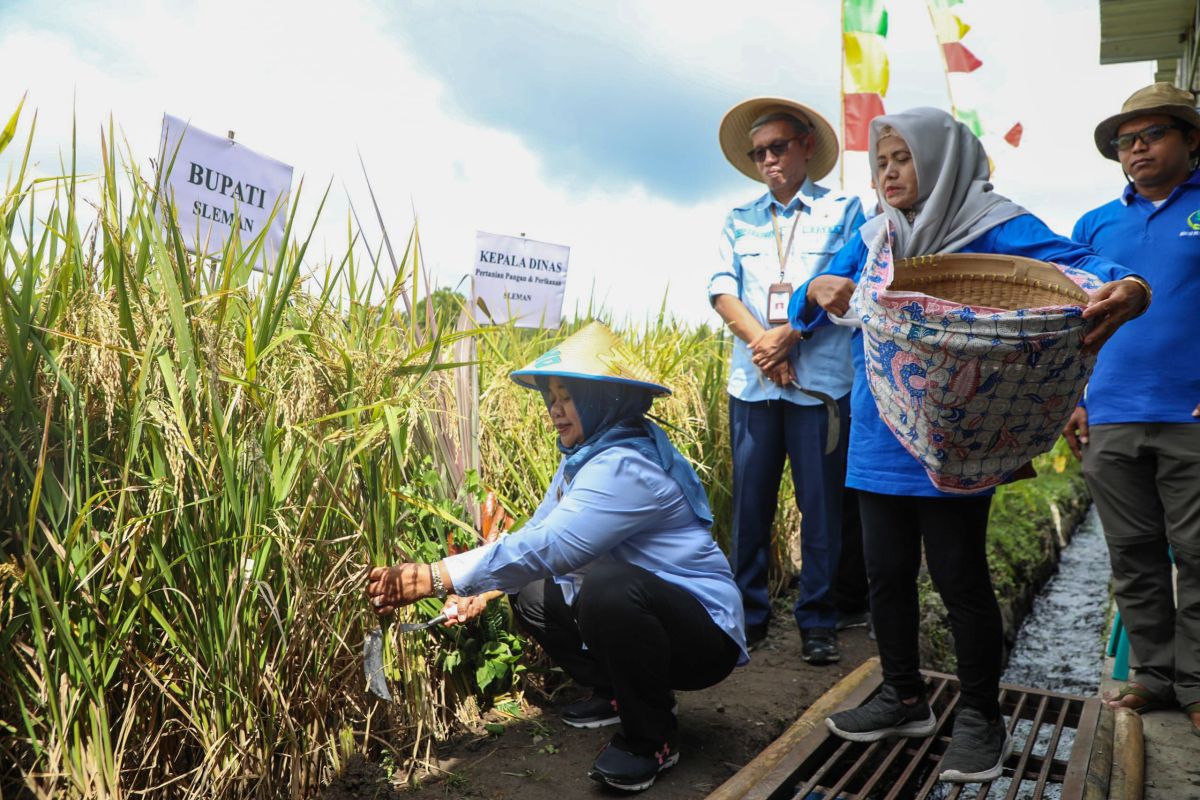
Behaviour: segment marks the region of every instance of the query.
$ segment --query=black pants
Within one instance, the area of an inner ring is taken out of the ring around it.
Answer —
[[[930,575],[947,608],[958,662],[962,705],[973,707],[992,720],[999,715],[998,697],[1003,651],[1003,631],[1000,611],[992,588],[986,553],[986,533],[991,497],[942,498],[897,496],[859,492],[864,535],[864,553],[870,588],[870,603],[885,680],[904,697],[923,694],[925,687],[919,671],[919,613],[917,583],[923,542]]]
[[[733,670],[740,652],[736,642],[714,623],[702,604],[690,593],[641,568],[620,562],[597,565],[588,573],[571,607],[565,603],[561,588],[549,578],[528,584],[514,599],[513,606],[519,620],[556,663],[578,683],[603,691],[610,690],[616,698],[626,743],[632,752],[651,756],[675,730],[671,689],[696,690],[717,684]]]
[[[839,614],[854,614],[869,611],[869,592],[863,552],[863,535],[857,490],[846,487],[843,491],[843,501],[841,549],[833,592],[835,606]]]

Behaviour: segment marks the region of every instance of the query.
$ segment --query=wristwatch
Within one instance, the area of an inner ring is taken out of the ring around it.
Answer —
[[[429,564],[433,593],[438,599],[443,600],[447,597],[447,594],[441,573],[436,563]]]

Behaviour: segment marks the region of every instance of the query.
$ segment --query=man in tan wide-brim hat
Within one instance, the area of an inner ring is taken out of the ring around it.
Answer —
[[[846,429],[852,374],[849,330],[828,325],[803,343],[787,321],[787,309],[792,291],[820,271],[863,222],[861,202],[816,184],[835,166],[840,146],[832,125],[811,107],[785,98],[757,97],[737,104],[724,117],[719,128],[719,143],[728,161],[744,175],[766,185],[767,192],[729,212],[720,241],[721,262],[708,284],[710,302],[735,335],[728,386],[734,484],[731,558],[742,594],[749,640],[759,643],[766,635],[771,610],[767,584],[771,531],[784,463],[790,461],[798,505],[805,522],[801,540],[800,592],[794,612],[803,640],[803,657],[812,664],[826,664],[839,660],[833,587],[840,553],[846,434],[836,448],[826,454],[825,440],[832,421]]]
[[[1195,101],[1191,92],[1179,88],[1167,82],[1158,82],[1139,90],[1129,97],[1123,105],[1121,112],[1106,118],[1097,125],[1094,134],[1095,145],[1105,157],[1112,160],[1120,160],[1117,137],[1122,127],[1135,128],[1126,124],[1150,116],[1161,116],[1171,118],[1165,124],[1182,124],[1184,131],[1200,129],[1200,114],[1195,107]]]
[[[1135,271],[1154,289],[1153,300],[1142,315],[1122,326],[1101,351],[1086,394],[1086,405],[1075,410],[1064,434],[1073,450],[1082,457],[1083,470],[1103,525],[1113,570],[1115,595],[1130,642],[1135,669],[1129,682],[1105,697],[1110,706],[1141,710],[1182,707],[1200,736],[1200,341],[1192,321],[1200,307],[1200,172],[1195,169],[1200,145],[1200,117],[1191,93],[1163,81],[1134,92],[1118,113],[1106,118],[1095,129],[1095,143],[1104,157],[1118,161],[1128,181],[1118,198],[1082,216],[1072,237]],[[1177,577],[1173,585],[1169,548],[1173,548]]]

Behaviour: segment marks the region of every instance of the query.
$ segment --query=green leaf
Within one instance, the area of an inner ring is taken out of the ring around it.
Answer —
[[[0,153],[2,153],[12,140],[13,140],[21,111],[28,95],[23,95],[16,109],[5,126],[0,132]]]

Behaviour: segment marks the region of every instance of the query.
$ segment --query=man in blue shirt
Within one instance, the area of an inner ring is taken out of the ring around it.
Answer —
[[[1114,577],[1115,593],[1137,665],[1133,680],[1106,698],[1111,706],[1142,710],[1180,705],[1200,735],[1200,337],[1191,324],[1200,306],[1200,171],[1195,170],[1200,144],[1200,120],[1192,93],[1158,82],[1133,94],[1119,113],[1099,123],[1094,137],[1103,156],[1119,161],[1128,181],[1120,197],[1082,216],[1072,237],[1145,277],[1153,289],[1153,302],[1140,317],[1124,325],[1102,350],[1083,402],[1063,432],[1077,457],[1082,453],[1083,470],[1105,529]],[[1170,546],[1178,569],[1177,600],[1172,585]]]
[[[735,335],[728,388],[734,478],[732,547],[735,577],[743,596],[748,641],[758,643],[765,637],[770,614],[768,575],[771,531],[785,459],[790,461],[802,522],[799,594],[794,613],[803,638],[804,660],[818,665],[839,660],[832,586],[839,560],[849,391],[852,384],[849,329],[827,327],[803,342],[787,321],[787,305],[792,289],[818,273],[864,221],[860,201],[816,185],[836,163],[839,145],[832,126],[811,108],[785,99],[755,98],[736,105],[721,122],[720,142],[727,159],[744,174],[767,185],[769,192],[730,212],[723,228],[720,247],[722,266],[709,280],[709,300]],[[843,438],[831,453],[824,452],[831,413],[819,397],[801,391],[798,386],[833,399]]]

